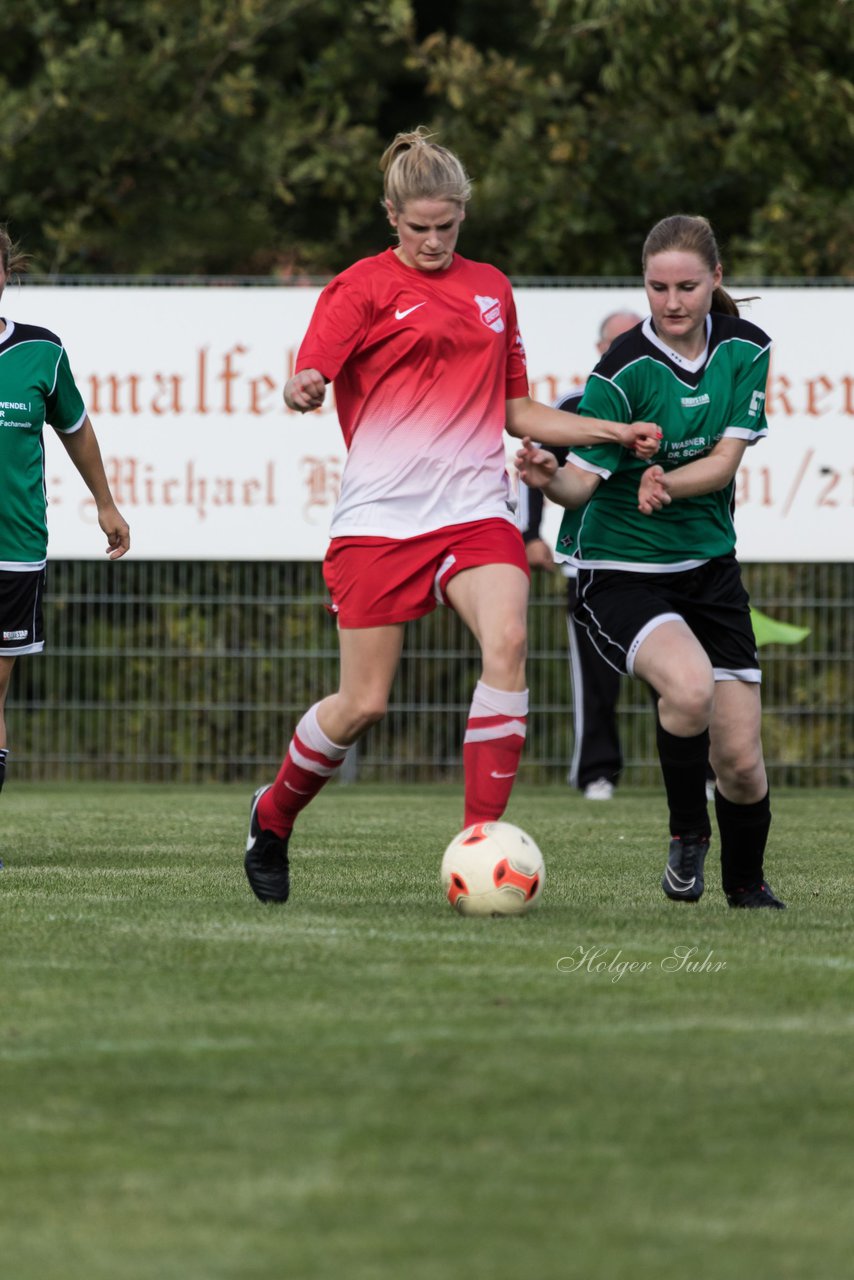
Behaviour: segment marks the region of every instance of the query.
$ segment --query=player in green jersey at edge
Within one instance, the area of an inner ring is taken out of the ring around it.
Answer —
[[[129,547],[129,527],[115,506],[106,476],[96,436],[73,378],[61,339],[47,329],[0,318],[0,553],[0,789],[4,782],[8,750],[5,719],[5,704],[14,663],[20,655],[41,652],[44,647],[42,604],[48,536],[47,529],[43,428],[48,422],[55,430],[95,501],[99,524],[108,540],[107,553],[112,560],[123,556]],[[11,273],[22,270],[27,264],[4,227],[0,227],[0,297]]]
[[[646,681],[658,695],[657,743],[669,809],[671,841],[662,883],[665,894],[674,901],[697,902],[704,890],[704,867],[711,831],[705,788],[707,750],[717,778],[714,802],[720,841],[722,887],[731,908],[784,908],[765,881],[764,853],[772,816],[760,735],[760,672],[747,595],[735,555],[736,536],[732,515],[735,475],[746,449],[768,433],[764,407],[771,339],[739,314],[737,305],[721,286],[722,268],[713,230],[704,218],[677,214],[654,225],[645,242],[642,262],[651,316],[616,340],[589,380],[578,413],[611,420],[657,422],[664,431],[658,455],[643,463],[617,446],[576,447],[559,471],[552,455],[525,440],[515,462],[523,480],[566,508],[556,552],[578,567],[578,618],[602,656],[616,668]]]

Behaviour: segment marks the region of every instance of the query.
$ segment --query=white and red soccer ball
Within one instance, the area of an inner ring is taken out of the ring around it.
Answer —
[[[441,866],[442,885],[451,907],[465,916],[514,915],[527,911],[540,900],[545,880],[545,867],[542,854],[533,839],[517,826],[506,822],[491,822],[470,826],[455,836],[445,851]]]

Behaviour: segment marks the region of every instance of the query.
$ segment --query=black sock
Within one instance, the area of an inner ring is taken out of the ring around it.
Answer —
[[[715,798],[716,815],[720,836],[722,884],[725,894],[740,888],[754,887],[762,883],[764,878],[763,865],[764,853],[771,822],[770,793],[757,803],[743,805],[733,804],[716,791]]]
[[[657,745],[670,814],[670,835],[684,839],[709,838],[711,831],[705,788],[709,746],[708,729],[693,737],[678,737],[665,730],[657,719]]]
[[[0,790],[2,790],[3,783],[5,779],[6,763],[8,753],[8,749],[4,748],[0,748]]]

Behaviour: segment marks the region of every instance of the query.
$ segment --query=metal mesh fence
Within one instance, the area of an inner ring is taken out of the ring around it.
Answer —
[[[337,686],[337,648],[334,624],[326,612],[321,566],[316,563],[50,561],[46,602],[47,652],[18,661],[6,711],[16,778],[145,781],[262,781],[278,765],[295,721],[306,707]],[[852,665],[854,661],[854,564],[745,565],[745,578],[754,605],[773,617],[810,628],[810,635],[796,647],[768,646],[762,650],[765,748],[772,784],[816,787],[852,784]],[[355,767],[362,778],[392,781],[459,779],[462,731],[478,666],[476,646],[453,613],[443,609],[411,625],[388,716],[359,745]],[[523,780],[563,781],[572,745],[563,579],[536,575],[532,586],[529,678],[531,707]],[[628,785],[659,785],[649,697],[639,683],[625,679],[618,713]]]

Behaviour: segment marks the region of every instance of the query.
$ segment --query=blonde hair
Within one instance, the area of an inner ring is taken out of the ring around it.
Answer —
[[[25,272],[30,262],[29,256],[20,251],[20,246],[12,241],[6,226],[0,225],[0,255],[5,273],[8,276],[15,272]]]
[[[695,253],[712,273],[720,263],[720,256],[715,236],[709,221],[703,216],[677,214],[662,219],[651,230],[645,240],[642,253],[642,267],[645,276],[648,259],[656,254],[676,250]],[[739,315],[738,303],[719,285],[712,294],[711,310],[731,315]]]
[[[399,213],[408,201],[423,199],[452,201],[464,207],[471,195],[471,182],[460,161],[451,151],[430,140],[433,136],[425,126],[418,126],[414,131],[398,133],[380,159],[379,166],[384,175],[384,199]]]

